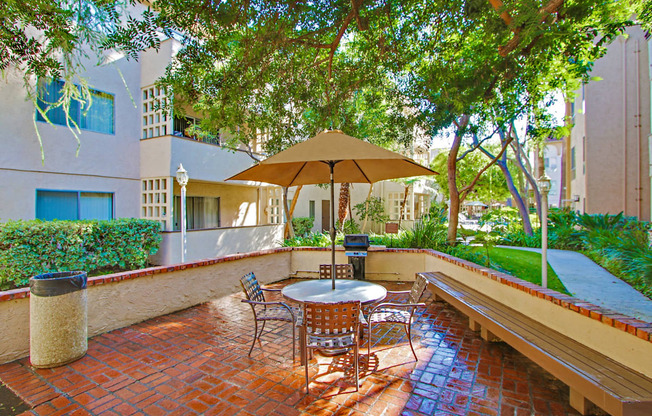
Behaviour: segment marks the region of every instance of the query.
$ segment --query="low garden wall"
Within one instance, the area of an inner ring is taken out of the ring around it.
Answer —
[[[432,250],[410,249],[379,249],[369,251],[366,263],[367,279],[374,280],[411,281],[418,272],[441,271],[546,325],[652,378],[652,324],[617,314],[588,303],[486,268]],[[316,277],[319,264],[331,262],[331,254],[328,248],[281,248],[252,253],[227,256],[209,260],[154,268],[89,278],[88,295],[88,335],[92,336],[189,307],[240,291],[239,277],[253,270],[262,284],[293,277]],[[0,364],[27,356],[29,352],[29,289],[20,289],[0,293]],[[343,250],[337,250],[336,263],[347,262]]]

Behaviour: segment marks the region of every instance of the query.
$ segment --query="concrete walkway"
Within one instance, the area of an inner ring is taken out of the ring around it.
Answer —
[[[652,322],[652,301],[623,281],[619,279],[581,253],[571,251],[552,249],[548,249],[548,262],[569,292],[574,296],[589,302],[644,321]],[[541,249],[517,247],[506,247],[510,248],[541,252]]]

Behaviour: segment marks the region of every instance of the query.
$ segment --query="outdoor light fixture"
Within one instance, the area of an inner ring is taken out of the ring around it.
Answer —
[[[183,187],[187,185],[188,181],[188,174],[186,170],[184,169],[182,164],[179,164],[179,166],[176,172],[176,178],[179,185]]]
[[[542,259],[542,287],[547,288],[547,239],[548,201],[548,196],[551,186],[551,180],[545,173],[537,180],[539,189],[541,193],[541,220],[542,242],[542,249],[541,253]]]
[[[547,196],[550,190],[551,186],[551,179],[545,173],[537,180],[538,182],[539,189],[543,194]]]
[[[176,177],[177,181],[181,188],[181,205],[180,217],[181,239],[181,263],[185,262],[186,242],[186,217],[185,213],[186,209],[186,186],[188,182],[189,177],[187,171],[184,169],[182,164],[180,164],[176,172]]]

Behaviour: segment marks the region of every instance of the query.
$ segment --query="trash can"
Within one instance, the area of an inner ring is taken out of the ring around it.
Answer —
[[[343,245],[345,250],[345,254],[348,258],[348,263],[353,266],[354,279],[359,280],[365,280],[365,260],[367,256],[367,251],[370,244],[368,235],[364,234],[348,234],[350,235],[345,235]]]
[[[49,368],[64,365],[82,357],[87,352],[87,272],[77,271],[69,271],[43,274],[30,278],[30,359],[31,365],[37,368]]]

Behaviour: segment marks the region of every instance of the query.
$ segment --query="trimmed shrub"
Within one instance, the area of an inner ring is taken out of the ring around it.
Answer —
[[[296,217],[292,219],[292,225],[296,236],[304,236],[308,235],[311,231],[313,227],[314,223],[314,218],[308,217]]]
[[[331,241],[330,237],[328,233],[312,233],[305,236],[296,236],[291,239],[287,239],[282,242],[282,247],[327,247],[331,245]]]
[[[161,239],[159,234],[160,224],[155,221],[139,219],[118,219],[107,221],[45,221],[37,220],[0,222],[0,291],[27,285],[30,277],[44,273],[75,270],[83,270],[92,275],[143,268],[147,265],[148,256],[155,253],[158,249]]]

